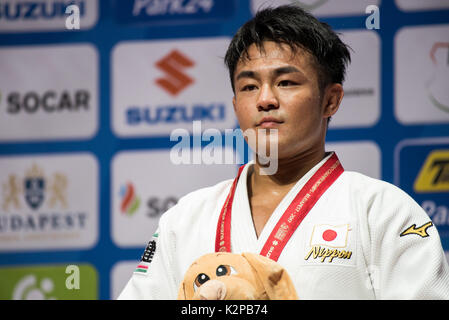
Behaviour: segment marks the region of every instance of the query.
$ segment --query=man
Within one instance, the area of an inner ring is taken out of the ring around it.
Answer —
[[[260,11],[236,33],[228,49],[225,60],[229,69],[234,96],[233,101],[235,111],[242,130],[276,129],[277,135],[267,134],[266,139],[277,139],[278,169],[272,176],[264,174],[264,165],[256,154],[256,160],[242,167],[237,178],[188,194],[161,217],[158,231],[145,252],[140,265],[121,294],[120,299],[175,299],[185,272],[193,261],[204,254],[215,251],[250,252],[259,253],[277,261],[285,267],[293,281],[300,299],[449,299],[449,268],[444,255],[438,233],[426,213],[407,195],[393,185],[353,172],[344,171],[335,153],[325,153],[325,137],[330,117],[336,113],[344,94],[342,84],[350,55],[347,48],[327,25],[295,6],[281,6]]]

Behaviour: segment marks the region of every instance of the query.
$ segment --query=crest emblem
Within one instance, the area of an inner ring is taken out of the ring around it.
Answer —
[[[43,202],[45,194],[45,180],[42,169],[40,169],[35,163],[31,169],[27,171],[24,181],[24,187],[25,199],[29,207],[30,207],[34,210],[36,210],[40,207]]]

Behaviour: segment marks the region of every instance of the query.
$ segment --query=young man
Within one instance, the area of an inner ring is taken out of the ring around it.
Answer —
[[[265,175],[259,158],[241,168],[238,177],[189,194],[161,217],[158,231],[149,245],[141,261],[143,269],[136,271],[121,294],[120,299],[175,299],[185,272],[193,261],[204,254],[215,251],[250,252],[259,253],[277,261],[285,267],[293,281],[300,299],[449,299],[449,270],[437,230],[423,210],[407,195],[393,185],[353,172],[344,171],[335,153],[325,153],[325,137],[329,118],[336,113],[343,97],[342,83],[350,56],[347,48],[327,25],[295,6],[282,6],[277,8],[262,10],[239,30],[232,40],[225,59],[229,68],[234,96],[234,108],[242,130],[277,129],[278,169],[273,175]],[[275,139],[271,134],[266,139]]]

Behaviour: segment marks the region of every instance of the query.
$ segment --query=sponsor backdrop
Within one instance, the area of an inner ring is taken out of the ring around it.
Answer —
[[[155,232],[160,216],[186,193],[234,177],[240,162],[248,159],[248,152],[238,149],[228,131],[238,128],[232,106],[232,92],[223,60],[227,45],[238,27],[260,7],[269,4],[298,3],[336,28],[354,52],[344,89],[346,93],[339,112],[331,121],[327,148],[338,152],[345,167],[396,184],[407,192],[428,212],[441,235],[444,248],[449,252],[449,0],[278,0],[75,0],[0,0],[0,299],[115,299],[138,264],[147,243]],[[213,149],[213,158],[204,156]],[[184,146],[195,147],[190,152]]]

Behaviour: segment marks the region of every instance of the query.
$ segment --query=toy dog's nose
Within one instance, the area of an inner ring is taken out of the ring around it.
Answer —
[[[224,299],[226,295],[226,287],[224,283],[218,280],[210,280],[206,282],[199,288],[199,295],[202,301],[203,300],[224,300]]]

